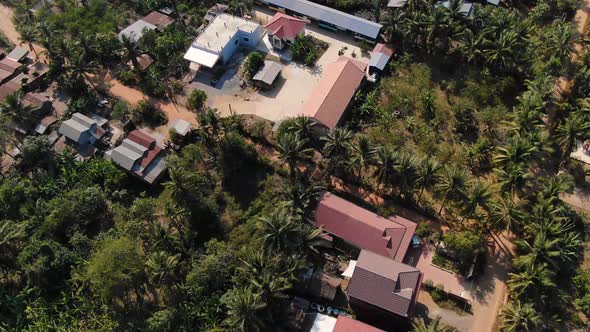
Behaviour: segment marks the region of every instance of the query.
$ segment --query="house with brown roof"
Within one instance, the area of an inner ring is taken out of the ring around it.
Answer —
[[[336,195],[327,192],[322,195],[315,213],[315,225],[322,228],[340,240],[359,249],[366,249],[395,261],[402,262],[410,244],[417,224],[399,216],[395,216],[387,218],[378,215]]]
[[[329,65],[325,70],[319,83],[303,107],[301,114],[310,117],[322,126],[328,129],[335,128],[340,122],[349,105],[361,84],[365,76],[366,63],[346,57],[342,56],[335,62]]]
[[[390,313],[406,318],[413,314],[423,276],[419,270],[411,266],[397,262],[381,255],[365,250],[361,250],[348,287],[347,293],[349,297],[351,306],[356,309],[355,312],[365,312],[369,314]]]
[[[283,49],[285,46],[293,43],[297,37],[303,36],[305,33],[305,28],[307,21],[278,12],[277,12],[269,23],[265,25],[268,35],[269,40],[275,49]]]
[[[111,160],[115,163],[133,174],[149,184],[155,183],[163,174],[167,167],[163,154],[164,148],[160,145],[154,137],[141,130],[133,130],[119,146],[105,153],[105,158]]]
[[[328,315],[317,313],[308,318],[303,330],[311,332],[385,332],[382,330],[345,315],[338,315],[336,318]]]

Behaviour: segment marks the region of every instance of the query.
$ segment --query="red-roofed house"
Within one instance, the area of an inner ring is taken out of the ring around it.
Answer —
[[[322,195],[315,214],[315,224],[344,241],[360,249],[366,249],[399,262],[402,262],[413,237],[416,228],[416,224],[404,218],[397,216],[385,218],[352,203],[331,193],[327,192]]]
[[[351,306],[356,307],[355,312],[364,312],[368,314],[376,314],[381,311],[398,315],[405,318],[409,317],[413,314],[422,281],[423,275],[419,270],[414,267],[391,260],[367,250],[361,250],[352,276],[350,280],[347,292]]]
[[[152,184],[158,180],[167,168],[166,163],[162,154],[163,148],[158,145],[155,138],[141,130],[133,130],[121,144],[112,150],[106,152],[105,157],[137,176],[146,182]]]
[[[278,49],[282,49],[287,45],[292,44],[298,36],[304,36],[306,21],[278,12],[277,12],[269,23],[265,27],[268,31],[268,36],[269,40],[273,46]]]
[[[343,315],[339,315],[337,319],[336,323],[332,332],[384,332],[384,331],[362,322]]]
[[[310,117],[323,126],[329,129],[335,128],[339,123],[349,104],[363,80],[365,76],[366,63],[345,57],[340,57],[337,61],[329,65],[324,72],[320,82],[304,105],[301,114]]]

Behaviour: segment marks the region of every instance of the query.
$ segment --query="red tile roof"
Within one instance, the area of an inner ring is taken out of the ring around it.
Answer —
[[[281,13],[277,12],[269,23],[265,27],[269,32],[270,35],[274,35],[279,38],[283,39],[285,38],[294,39],[302,33],[304,29],[307,22],[303,20]]]
[[[319,84],[314,90],[301,111],[303,115],[314,118],[328,128],[334,128],[337,124],[354,96],[365,75],[366,63],[345,57],[340,57],[337,61],[329,65],[324,72]]]
[[[339,315],[337,319],[336,324],[331,332],[384,332],[383,330],[379,329],[367,324],[343,315]]]
[[[167,26],[173,23],[174,19],[169,16],[164,14],[157,11],[153,11],[141,19],[143,21],[154,25],[158,27],[159,28]]]
[[[381,43],[378,43],[374,48],[372,52],[375,53],[382,53],[390,57],[394,54],[393,50]]]
[[[315,222],[318,227],[322,227],[330,233],[362,249],[367,249],[394,260],[402,262],[416,228],[416,224],[404,218],[398,216],[385,218],[354,204],[331,193],[324,193],[319,203],[315,216]]]
[[[404,317],[408,317],[412,315],[417,301],[417,297],[421,284],[423,275],[419,270],[411,266],[400,263],[366,250],[362,250],[359,256],[352,276],[349,283],[348,292],[348,297],[373,305],[377,307]]]

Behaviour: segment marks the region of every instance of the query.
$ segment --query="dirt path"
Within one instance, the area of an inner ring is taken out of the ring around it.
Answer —
[[[22,46],[26,49],[30,49],[28,45],[25,45],[20,42],[20,35],[16,29],[16,27],[13,22],[14,13],[13,9],[2,4],[0,4],[0,31],[8,40],[16,45]],[[47,59],[43,54],[45,50],[43,47],[33,42],[33,46],[37,54],[35,60],[40,61],[47,63]],[[30,56],[35,57],[35,53],[31,51]]]
[[[155,128],[155,130],[167,138],[169,135],[169,126],[175,119],[182,119],[188,121],[194,125],[198,124],[197,123],[196,115],[190,111],[183,105],[179,104],[175,104],[167,100],[147,96],[140,90],[130,87],[124,85],[113,77],[109,71],[103,74],[95,77],[94,82],[106,87],[112,95],[132,105],[134,105],[143,100],[148,101],[156,107],[164,112],[168,117],[168,124]]]

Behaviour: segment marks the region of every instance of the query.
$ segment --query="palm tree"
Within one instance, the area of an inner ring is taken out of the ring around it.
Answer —
[[[554,137],[561,151],[561,158],[562,162],[568,159],[578,141],[586,137],[590,134],[590,122],[584,120],[584,118],[574,113],[558,126]]]
[[[395,172],[395,167],[397,163],[397,156],[394,152],[387,148],[383,147],[378,147],[375,157],[375,162],[377,165],[374,175],[377,179],[377,181],[383,189],[385,186],[390,186],[394,183],[396,171]]]
[[[491,224],[491,228],[498,229],[504,229],[509,231],[514,232],[518,226],[522,223],[524,217],[524,213],[516,204],[512,199],[508,198],[502,198],[497,201],[491,203],[491,209],[488,218]]]
[[[276,147],[279,153],[279,156],[282,162],[287,164],[289,168],[289,173],[292,180],[294,182],[297,168],[297,162],[307,160],[309,159],[313,151],[311,148],[306,148],[307,141],[306,139],[302,139],[296,134],[285,132],[278,136]]]
[[[464,168],[458,167],[454,167],[446,166],[444,176],[440,182],[435,186],[435,190],[442,196],[443,200],[442,200],[440,209],[438,213],[439,215],[441,214],[446,202],[450,199],[451,200],[458,200],[463,197],[464,197],[465,187],[467,180],[467,173]]]
[[[96,91],[97,89],[96,87],[88,75],[96,72],[98,65],[95,60],[91,60],[87,54],[83,52],[78,52],[71,55],[65,69],[70,79],[77,83],[81,83],[85,82],[89,83],[92,88]]]
[[[509,273],[510,278],[508,282],[508,286],[513,296],[520,299],[529,298],[535,298],[541,302],[544,301],[547,291],[555,287],[555,284],[553,280],[554,272],[550,270],[546,264],[534,264],[517,273]]]
[[[257,226],[263,232],[263,242],[266,248],[273,250],[286,251],[287,249],[295,247],[299,228],[299,224],[294,219],[286,203],[283,203],[276,208],[267,216],[260,217]]]
[[[309,117],[305,116],[297,116],[294,120],[290,128],[288,129],[298,135],[303,139],[313,140],[313,130],[318,124]]]
[[[338,157],[346,157],[352,149],[352,141],[354,137],[352,131],[345,128],[336,128],[327,133],[329,134],[320,139],[325,142],[323,149],[323,156],[330,158],[335,156]]]
[[[29,25],[23,25],[19,27],[19,31],[20,35],[19,40],[22,43],[26,43],[31,51],[35,54],[35,58],[38,59],[38,55],[36,50],[33,44],[36,41],[37,37],[36,30],[33,26]]]
[[[532,242],[523,239],[519,239],[514,242],[521,253],[522,254],[515,258],[513,263],[516,267],[523,268],[533,266],[539,263],[548,264],[556,268],[559,266],[559,259],[561,256],[560,239],[551,237],[545,232],[540,232],[535,235]]]
[[[511,198],[514,198],[517,193],[520,195],[525,189],[528,183],[528,180],[533,176],[527,172],[526,167],[522,164],[510,164],[506,169],[502,168],[495,168],[494,171],[498,178],[498,182],[500,185],[500,191],[503,193],[509,192]]]
[[[165,216],[169,219],[171,223],[178,232],[179,235],[183,238],[186,230],[188,226],[187,224],[190,217],[190,211],[179,205],[174,203],[170,204],[170,203],[165,205],[164,212]]]
[[[357,140],[352,146],[352,150],[349,164],[352,169],[356,169],[357,173],[357,178],[359,182],[362,182],[363,173],[363,169],[372,162],[375,154],[376,150],[370,141],[366,136],[358,136]]]
[[[494,164],[498,167],[503,167],[509,164],[525,164],[529,161],[531,156],[536,150],[527,139],[517,136],[510,140],[509,144],[505,147],[499,147],[496,154],[493,158]]]
[[[124,54],[124,58],[131,62],[134,68],[134,69],[139,70],[141,69],[138,61],[137,58],[140,54],[137,49],[135,42],[130,38],[126,35],[122,35],[121,38],[121,44],[123,48]]]
[[[424,190],[431,190],[438,184],[441,179],[439,172],[442,167],[437,161],[431,158],[423,158],[419,165],[417,172],[417,184],[420,188],[420,193],[418,199],[418,203],[420,203]]]
[[[471,218],[481,207],[485,210],[489,210],[489,205],[492,194],[488,185],[479,180],[473,180],[470,184],[466,193],[465,198],[462,202],[463,206],[462,212],[463,216],[463,220],[466,218]]]
[[[222,125],[220,117],[216,110],[208,108],[205,112],[201,112],[198,117],[199,125],[208,140],[212,141],[216,141],[220,138],[222,131]]]
[[[396,175],[397,181],[396,181],[400,191],[405,199],[410,199],[412,195],[411,195],[417,185],[418,179],[418,172],[416,158],[412,154],[406,153],[402,153],[399,157],[398,163],[395,166]]]
[[[266,304],[262,299],[261,295],[255,292],[251,286],[246,287],[235,288],[225,293],[222,297],[221,301],[228,309],[226,323],[231,327],[243,331],[259,331],[263,329],[265,325],[263,320],[260,316],[262,310],[266,308]]]
[[[180,255],[170,255],[164,251],[156,251],[150,255],[146,262],[146,271],[150,282],[159,287],[174,283],[175,279],[175,274],[180,262]]]
[[[522,51],[522,37],[518,35],[518,33],[513,30],[508,30],[508,29],[500,32],[498,37],[491,40],[485,54],[486,60],[489,65],[498,67],[502,70],[508,70],[516,66],[515,59],[517,59],[516,53]]]
[[[199,191],[201,184],[197,185],[197,181],[196,175],[190,173],[179,167],[174,167],[169,170],[170,181],[163,183],[164,187],[168,190],[175,203],[184,206],[188,206],[189,202],[194,198],[195,194]]]
[[[519,300],[514,300],[503,307],[501,315],[503,318],[502,327],[502,331],[507,332],[516,332],[535,331],[541,324],[541,318],[531,303],[526,303],[522,304]]]
[[[445,326],[440,322],[441,318],[439,315],[435,319],[431,320],[427,323],[422,317],[414,319],[412,322],[412,326],[413,332],[450,332],[455,329]]]

